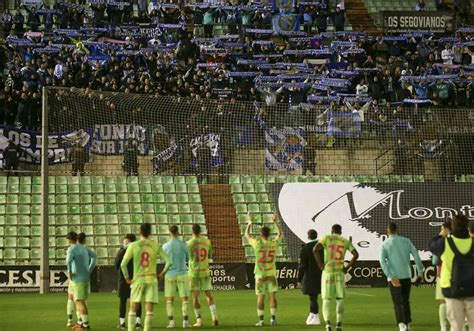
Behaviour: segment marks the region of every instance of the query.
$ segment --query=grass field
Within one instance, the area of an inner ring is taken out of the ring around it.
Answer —
[[[66,318],[66,294],[53,294],[42,296],[35,294],[0,294],[0,331],[44,331],[67,330],[65,326]],[[388,289],[348,289],[344,330],[368,330],[373,331],[398,330],[394,322],[394,315]],[[228,330],[244,330],[255,329],[254,325],[256,321],[255,294],[251,291],[215,292],[220,324],[219,329]],[[274,331],[316,329],[323,330],[323,326],[314,326],[310,327],[304,325],[308,311],[307,297],[302,295],[299,290],[283,290],[278,293],[279,306],[278,311],[278,326],[262,328]],[[433,331],[438,329],[437,304],[434,298],[434,288],[413,288],[412,297],[413,331]],[[118,319],[118,302],[115,294],[93,293],[89,299],[90,318],[92,329],[97,331],[116,330]],[[167,323],[162,293],[160,293],[160,303],[156,309],[153,329],[163,329]],[[175,303],[175,318],[177,325],[181,326],[181,308]],[[202,310],[204,321],[209,325],[210,320],[208,308],[204,306]],[[266,314],[266,321],[268,325],[268,308]],[[191,312],[191,322],[195,321]],[[214,328],[203,328],[209,330]]]

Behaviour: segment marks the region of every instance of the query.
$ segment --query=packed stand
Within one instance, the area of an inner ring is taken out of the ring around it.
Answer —
[[[378,37],[356,32],[344,32],[344,12],[339,5],[333,13],[325,1],[298,4],[284,15],[294,20],[284,26],[278,19],[281,11],[259,5],[219,5],[199,4],[182,6],[139,0],[136,16],[129,2],[93,2],[90,6],[58,2],[51,8],[26,8],[27,18],[18,11],[12,14],[5,12],[0,16],[5,40],[0,49],[0,70],[4,73],[0,98],[0,123],[31,129],[38,129],[41,113],[41,88],[45,86],[72,87],[91,90],[173,96],[226,101],[258,101],[270,106],[280,103],[289,104],[290,113],[305,113],[308,109],[319,108],[322,115],[329,110],[358,113],[361,122],[378,124],[397,119],[409,119],[412,123],[429,120],[433,108],[470,107],[473,97],[472,92],[474,29],[464,28],[450,36],[441,37],[423,33]],[[327,32],[328,22],[332,22],[335,31]],[[407,107],[423,111],[406,112]]]

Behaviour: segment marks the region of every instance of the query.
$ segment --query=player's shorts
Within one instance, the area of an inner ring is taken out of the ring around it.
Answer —
[[[441,283],[440,278],[437,278],[436,281],[436,285],[435,296],[436,300],[445,300],[445,298],[442,292]]]
[[[187,273],[182,275],[175,276],[171,276],[165,275],[165,297],[174,297],[178,296],[182,298],[183,297],[188,297],[190,294],[189,283],[189,279]]]
[[[82,300],[87,300],[90,292],[90,282],[75,282],[73,286],[73,293],[74,299],[75,301]]]
[[[74,295],[74,281],[73,283],[70,279],[68,286],[68,290],[67,291],[68,295]]]
[[[191,291],[208,291],[212,290],[211,277],[209,276],[206,276],[202,277],[191,277],[190,280]]]
[[[278,291],[278,283],[276,277],[270,276],[264,277],[260,277],[256,276],[255,279],[255,289],[256,295],[264,295],[270,293],[274,293]]]
[[[158,283],[140,283],[136,284],[131,284],[131,291],[130,302],[139,303],[143,302],[148,303],[152,303],[156,304],[159,302],[158,293]]]
[[[345,276],[343,272],[335,272],[337,273],[325,272],[323,271],[322,275],[321,286],[321,299],[341,299],[345,298]]]

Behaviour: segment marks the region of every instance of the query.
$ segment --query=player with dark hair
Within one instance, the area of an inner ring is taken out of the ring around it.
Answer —
[[[321,293],[323,310],[323,316],[325,320],[327,331],[332,331],[330,312],[330,308],[331,300],[336,300],[336,331],[342,331],[342,325],[344,314],[345,282],[345,273],[355,262],[359,255],[350,241],[342,236],[342,228],[338,223],[332,226],[331,235],[324,236],[314,248],[313,253],[317,263],[322,271],[322,276],[321,285],[322,289]],[[350,251],[353,256],[352,259],[347,266],[344,266],[344,259],[347,251]],[[321,257],[320,252],[324,250],[324,262]]]
[[[121,263],[128,247],[131,243],[136,241],[136,237],[135,234],[129,233],[123,239],[123,246],[118,252],[115,261],[115,267],[118,272],[118,294],[120,302],[119,311],[119,328],[123,329],[127,329],[125,316],[126,314],[126,304],[128,299],[130,299],[131,291],[130,285],[126,281],[124,276],[121,270]],[[138,304],[137,311],[136,328],[141,328],[141,304]],[[130,261],[127,266],[129,275],[133,280],[133,261]]]
[[[189,327],[189,323],[188,319],[189,313],[188,301],[190,294],[188,273],[187,264],[189,257],[187,246],[183,241],[179,239],[179,230],[178,226],[174,225],[169,228],[170,240],[162,247],[172,261],[172,267],[166,272],[165,279],[165,287],[166,307],[168,319],[168,328],[173,328],[175,325],[173,313],[173,309],[174,297],[178,295],[181,299],[182,304],[183,324],[183,328]]]
[[[310,300],[310,312],[306,321],[306,325],[320,325],[319,308],[317,297],[321,292],[321,270],[317,264],[313,254],[313,248],[318,244],[317,238],[318,234],[313,228],[307,232],[309,242],[304,245],[301,250],[300,255],[298,278],[298,282],[302,284],[302,290],[303,294],[308,295]]]
[[[265,297],[268,293],[270,303],[271,325],[276,325],[276,314],[277,306],[276,293],[278,290],[278,285],[276,275],[276,260],[277,248],[281,245],[282,239],[282,232],[275,215],[273,215],[273,223],[277,231],[276,238],[270,240],[271,231],[269,227],[265,226],[261,228],[261,233],[260,238],[256,239],[252,238],[250,234],[250,230],[252,225],[252,218],[250,214],[247,214],[248,223],[245,233],[246,238],[255,251],[255,266],[254,270],[255,278],[255,289],[257,297],[257,311],[259,320],[255,326],[264,326],[264,309]]]
[[[474,221],[471,221],[469,224],[469,233],[471,237],[474,237]]]
[[[90,292],[90,275],[97,263],[97,255],[91,250],[84,245],[86,236],[83,232],[76,236],[77,244],[69,247],[66,260],[67,270],[71,280],[74,282],[73,289],[73,295],[76,306],[76,310],[81,314],[81,320],[72,329],[77,330],[90,329],[89,323],[88,312],[86,301]],[[67,238],[71,243],[74,237],[74,233],[69,233]]]
[[[201,236],[201,228],[199,224],[193,224],[192,229],[193,238],[187,242],[188,252],[190,257],[189,262],[189,274],[192,294],[193,296],[193,304],[196,318],[196,322],[192,327],[202,327],[201,306],[199,298],[201,291],[203,291],[206,297],[210,310],[213,326],[218,326],[218,321],[216,307],[214,299],[211,291],[212,287],[209,266],[209,260],[212,255],[212,247],[208,238]]]
[[[78,324],[82,324],[81,315],[76,309],[74,299],[74,282],[70,279],[69,278],[68,288],[67,315],[67,327],[72,327],[76,324],[73,323],[73,316],[74,312],[76,312],[77,322]],[[73,231],[67,234],[66,239],[68,240],[68,244],[69,248],[77,244],[77,233]]]
[[[418,251],[410,240],[397,234],[397,225],[391,222],[388,226],[387,231],[389,238],[382,243],[380,253],[380,262],[382,269],[388,280],[396,317],[396,320],[399,327],[400,331],[406,331],[410,329],[411,317],[410,299],[411,279],[411,256],[415,261],[417,269],[417,280],[421,282],[423,273],[424,267],[419,256]]]
[[[140,227],[140,240],[134,242],[129,245],[120,266],[124,277],[127,283],[131,285],[131,302],[128,320],[128,331],[133,331],[135,329],[138,306],[144,300],[146,304],[146,315],[144,325],[144,331],[150,331],[152,324],[154,305],[158,303],[158,294],[157,259],[159,255],[165,262],[165,266],[160,276],[161,278],[171,265],[171,261],[160,245],[149,238],[151,234],[151,227],[150,223],[143,223]],[[128,271],[128,263],[133,259],[133,280]]]

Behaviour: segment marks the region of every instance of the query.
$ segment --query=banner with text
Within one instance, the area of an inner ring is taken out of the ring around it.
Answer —
[[[415,31],[421,32],[444,33],[451,31],[453,31],[454,27],[453,13],[449,12],[431,11],[382,11],[383,21],[383,28],[386,33],[407,33]]]
[[[469,183],[428,183],[376,183],[372,184],[348,183],[301,183],[271,184],[271,190],[281,218],[283,231],[288,244],[288,252],[292,260],[297,260],[301,246],[307,239],[307,230],[314,229],[322,236],[330,233],[333,224],[340,224],[344,235],[350,239],[360,254],[360,261],[378,261],[380,246],[386,238],[386,227],[389,222],[396,222],[399,227],[399,233],[409,238],[417,248],[423,260],[430,260],[431,253],[426,251],[429,241],[439,233],[440,225],[457,213],[463,213],[474,221],[474,207],[473,202],[474,186]]]

